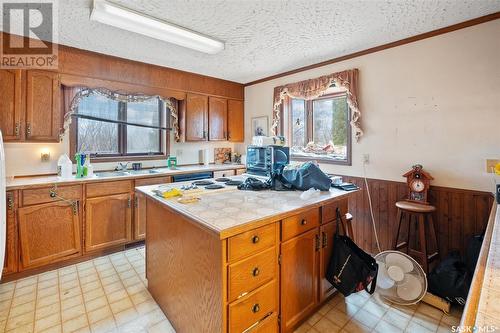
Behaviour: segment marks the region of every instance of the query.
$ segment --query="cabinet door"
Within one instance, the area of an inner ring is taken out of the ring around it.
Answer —
[[[62,260],[70,256],[81,254],[80,222],[79,215],[79,206],[76,200],[74,206],[65,202],[57,202],[25,207],[19,209],[19,233],[21,257],[21,263],[23,268],[29,268],[36,267]]]
[[[281,246],[281,307],[281,328],[282,332],[289,332],[299,322],[306,317],[317,304],[318,292],[318,242],[319,240],[318,227],[280,244]]]
[[[233,100],[228,100],[228,140],[232,142],[244,142],[244,105],[243,101]]]
[[[26,139],[30,141],[55,142],[59,142],[59,133],[62,126],[62,112],[60,108],[60,86],[58,73],[44,71],[28,70],[26,77]]]
[[[7,192],[7,201],[6,205],[7,209],[6,234],[6,241],[5,258],[4,263],[3,272],[2,276],[17,272],[18,270],[18,237],[16,216],[17,198],[17,192]]]
[[[23,106],[22,89],[22,74],[21,70],[9,70],[0,70],[0,129],[2,132],[4,141],[20,141],[24,138],[21,134],[23,117],[22,106]]]
[[[333,249],[333,237],[335,233],[336,229],[336,222],[331,222],[326,224],[321,227],[321,239],[320,261],[319,292],[320,303],[327,298],[332,295],[335,289],[325,278],[328,267],[329,262],[332,255]]]
[[[146,196],[140,192],[136,192],[134,200],[135,200],[134,221],[134,240],[140,240],[145,239],[146,223]]]
[[[131,194],[119,194],[102,197],[91,198],[86,200],[86,208],[85,212],[86,216],[85,225],[85,252],[102,249],[123,244],[131,240]]]
[[[186,101],[186,123],[185,127],[186,137],[186,141],[206,141],[208,138],[207,127],[208,129],[208,97],[203,95],[187,94]]]
[[[222,98],[210,97],[209,100],[209,141],[216,141],[227,140],[227,100]]]

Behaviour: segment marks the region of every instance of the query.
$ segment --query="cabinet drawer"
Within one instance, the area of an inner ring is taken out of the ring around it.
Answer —
[[[239,333],[247,329],[276,310],[277,298],[276,280],[273,280],[250,294],[241,300],[229,305],[229,328],[230,333]]]
[[[48,187],[22,190],[21,196],[22,198],[21,206],[28,206],[37,204],[41,204],[59,201],[59,199],[51,197],[51,192],[54,188],[54,186],[50,186]],[[71,186],[58,186],[55,188],[57,196],[61,197],[68,200],[82,200],[82,185],[73,185]]]
[[[135,185],[136,187],[143,186],[154,185],[158,184],[171,183],[171,177],[169,176],[161,176],[163,177],[144,178],[135,180]]]
[[[321,208],[322,212],[322,222],[323,224],[331,221],[336,219],[336,212],[337,208],[339,208],[342,216],[343,216],[347,213],[348,209],[348,199],[341,199],[325,205]]]
[[[125,180],[127,181],[117,181],[105,182],[99,183],[87,184],[86,189],[86,195],[88,198],[95,197],[104,196],[123,193],[128,193],[132,191],[133,185],[133,181]]]
[[[282,228],[282,241],[287,240],[296,236],[315,227],[318,227],[320,223],[319,218],[319,208],[314,208],[290,217],[283,219],[281,224]]]
[[[234,176],[235,174],[235,170],[225,170],[223,171],[215,171],[213,172],[213,176],[214,178],[218,178]]]
[[[278,316],[276,312],[274,312],[274,313],[268,316],[259,322],[247,332],[251,333],[275,333],[279,331],[278,328]]]
[[[232,237],[228,239],[228,261],[232,262],[253,254],[257,253],[276,244],[276,224],[273,223]]]
[[[242,295],[250,292],[276,276],[276,247],[269,248],[270,249],[229,266],[229,301],[232,301]]]

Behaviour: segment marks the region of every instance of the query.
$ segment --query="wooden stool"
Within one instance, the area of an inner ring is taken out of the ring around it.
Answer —
[[[432,214],[435,210],[434,206],[415,203],[407,201],[400,201],[395,203],[398,210],[397,217],[398,227],[393,247],[396,251],[406,247],[406,253],[417,259],[422,266],[425,272],[428,273],[429,267],[429,263],[439,257],[438,245],[433,222]],[[406,240],[399,243],[400,234],[403,222],[407,222],[407,229]],[[431,245],[433,249],[431,255],[428,246]],[[416,227],[411,229],[412,221]],[[419,244],[418,250],[415,246]]]

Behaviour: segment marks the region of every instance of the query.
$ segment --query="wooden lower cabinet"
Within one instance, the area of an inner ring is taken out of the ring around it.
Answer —
[[[80,232],[81,227],[80,218],[80,210],[78,201],[75,201],[73,205],[66,202],[56,202],[19,208],[18,212],[19,234],[19,239],[21,258],[21,265],[23,269],[38,267],[69,258],[81,254],[82,250]]]
[[[317,247],[319,235],[318,228],[315,228],[281,244],[281,264],[280,268],[281,274],[281,332],[288,332],[292,330],[298,322],[305,318],[316,305],[318,302],[317,284],[318,286],[318,251]]]
[[[6,203],[7,214],[6,221],[6,244],[4,264],[2,276],[5,276],[14,273],[18,272],[18,228],[16,215],[17,205],[17,192],[13,191],[14,192],[7,192],[6,197],[7,202]]]
[[[319,301],[322,302],[324,301],[334,293],[336,289],[326,279],[326,274],[328,269],[328,265],[333,252],[333,239],[336,229],[336,222],[330,222],[321,226],[321,243],[320,258],[319,267],[320,271],[319,276]]]
[[[134,237],[132,237],[136,240],[141,240],[145,239],[146,227],[146,198],[144,194],[137,192],[134,198]]]
[[[88,252],[107,248],[124,244],[128,242],[132,239],[131,235],[132,217],[131,207],[132,205],[132,194],[119,194],[102,197],[89,198],[86,200],[85,221],[85,251]]]

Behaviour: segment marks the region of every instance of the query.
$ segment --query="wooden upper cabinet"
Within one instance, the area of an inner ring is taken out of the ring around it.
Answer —
[[[132,220],[131,209],[132,199],[130,194],[119,194],[93,198],[86,200],[85,221],[85,252],[96,250],[105,249],[111,247],[124,244],[131,240],[131,232]]]
[[[41,266],[65,259],[74,255],[76,256],[81,254],[80,220],[79,216],[80,210],[77,200],[74,205],[69,204],[66,202],[56,202],[20,208],[18,212],[19,226],[19,235],[21,259],[22,268],[31,268]]]
[[[234,142],[244,142],[244,102],[237,100],[228,100],[227,109],[228,134],[227,136],[229,141]]]
[[[280,268],[281,272],[281,332],[291,332],[295,326],[309,315],[316,305],[318,301],[318,250],[319,240],[318,227],[280,244],[281,246],[281,264]]]
[[[60,108],[60,83],[58,73],[46,71],[28,70],[26,74],[26,139],[30,141],[55,142],[59,142],[59,136],[62,125],[62,112]]]
[[[6,69],[0,71],[0,129],[2,132],[4,141],[21,141],[25,138],[21,135],[24,119],[22,90],[22,76],[23,72],[20,70],[10,70]]]
[[[208,114],[209,126],[209,141],[216,141],[227,140],[227,99],[213,97],[209,97],[209,110]]]
[[[328,270],[328,267],[333,250],[333,239],[336,229],[336,222],[331,222],[321,226],[321,239],[320,262],[319,291],[319,301],[321,302],[325,300],[334,293],[335,289],[332,285],[326,278],[326,274]]]
[[[6,204],[7,210],[6,235],[6,248],[4,264],[2,277],[9,274],[14,273],[18,271],[18,235],[16,215],[17,205],[17,192],[7,192],[6,198],[7,202]]]
[[[203,95],[191,94],[187,94],[186,99],[186,115],[185,120],[186,124],[185,128],[186,136],[186,141],[204,141],[208,140],[208,96]]]

